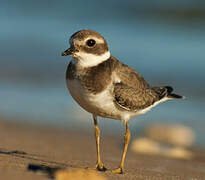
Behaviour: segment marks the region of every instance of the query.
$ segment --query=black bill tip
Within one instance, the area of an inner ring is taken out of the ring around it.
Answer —
[[[62,52],[61,55],[62,56],[67,56],[67,53],[66,52]]]
[[[63,56],[67,56],[72,54],[72,50],[73,49],[69,48],[60,54]]]

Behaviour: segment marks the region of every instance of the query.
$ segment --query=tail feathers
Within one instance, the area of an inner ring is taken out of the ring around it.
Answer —
[[[165,86],[164,88],[168,89],[167,90],[166,98],[167,97],[173,99],[184,99],[184,96],[183,96],[176,94],[172,93],[173,89],[171,86]]]
[[[184,99],[186,97],[179,95],[175,94],[171,93],[173,94],[168,94],[167,97],[173,99]]]
[[[178,95],[171,92],[173,92],[173,88],[170,86],[167,86],[163,87],[153,87],[153,90],[158,94],[160,99],[165,98],[163,97],[167,97],[171,99],[184,99],[184,96]]]

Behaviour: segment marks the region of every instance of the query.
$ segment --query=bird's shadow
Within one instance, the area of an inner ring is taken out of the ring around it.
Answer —
[[[49,178],[54,178],[54,176],[56,172],[57,171],[61,169],[65,169],[61,167],[51,167],[46,165],[40,164],[35,164],[29,163],[31,164],[28,164],[27,170],[30,171],[35,172],[33,173],[40,172],[47,175]]]
[[[35,154],[28,153],[23,151],[16,150],[8,151],[10,150],[0,148],[0,154],[2,154],[17,158],[28,160],[28,162],[26,168],[25,166],[26,170],[34,172],[34,173],[39,172],[40,172],[47,175],[51,178],[53,178],[56,171],[60,170],[61,169],[69,168],[70,167],[74,167],[71,165],[55,161],[53,161],[46,159],[46,156],[43,156]],[[35,163],[31,163],[31,161],[35,161]]]

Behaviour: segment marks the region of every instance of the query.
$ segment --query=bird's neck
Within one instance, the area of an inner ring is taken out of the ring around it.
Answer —
[[[88,53],[80,52],[76,54],[76,58],[75,56],[72,61],[76,64],[79,68],[87,68],[96,66],[109,59],[110,57],[110,52],[109,51],[105,52],[106,53],[100,55]]]

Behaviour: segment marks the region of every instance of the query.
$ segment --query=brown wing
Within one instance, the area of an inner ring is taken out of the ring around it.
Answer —
[[[133,69],[126,65],[120,62],[116,59],[113,57],[110,58],[114,59],[112,60],[116,62],[115,67],[115,72],[120,80],[121,80],[122,83],[130,87],[139,88],[148,88],[149,86],[149,85],[140,74]]]
[[[150,88],[144,89],[146,88],[136,88],[128,86],[125,84],[121,83],[118,83],[114,84],[114,97],[116,105],[124,109],[132,111],[137,111],[145,108],[150,106],[160,99],[157,93],[151,89]]]
[[[152,105],[157,101],[166,96],[167,96],[168,92],[168,88],[166,87],[151,87],[144,79],[140,74],[128,66],[121,63],[116,59],[113,56],[112,58],[116,63],[117,61],[115,68],[115,72],[117,76],[120,80],[120,83],[118,83],[114,84],[114,98],[116,105],[127,110],[136,111],[143,109]]]

